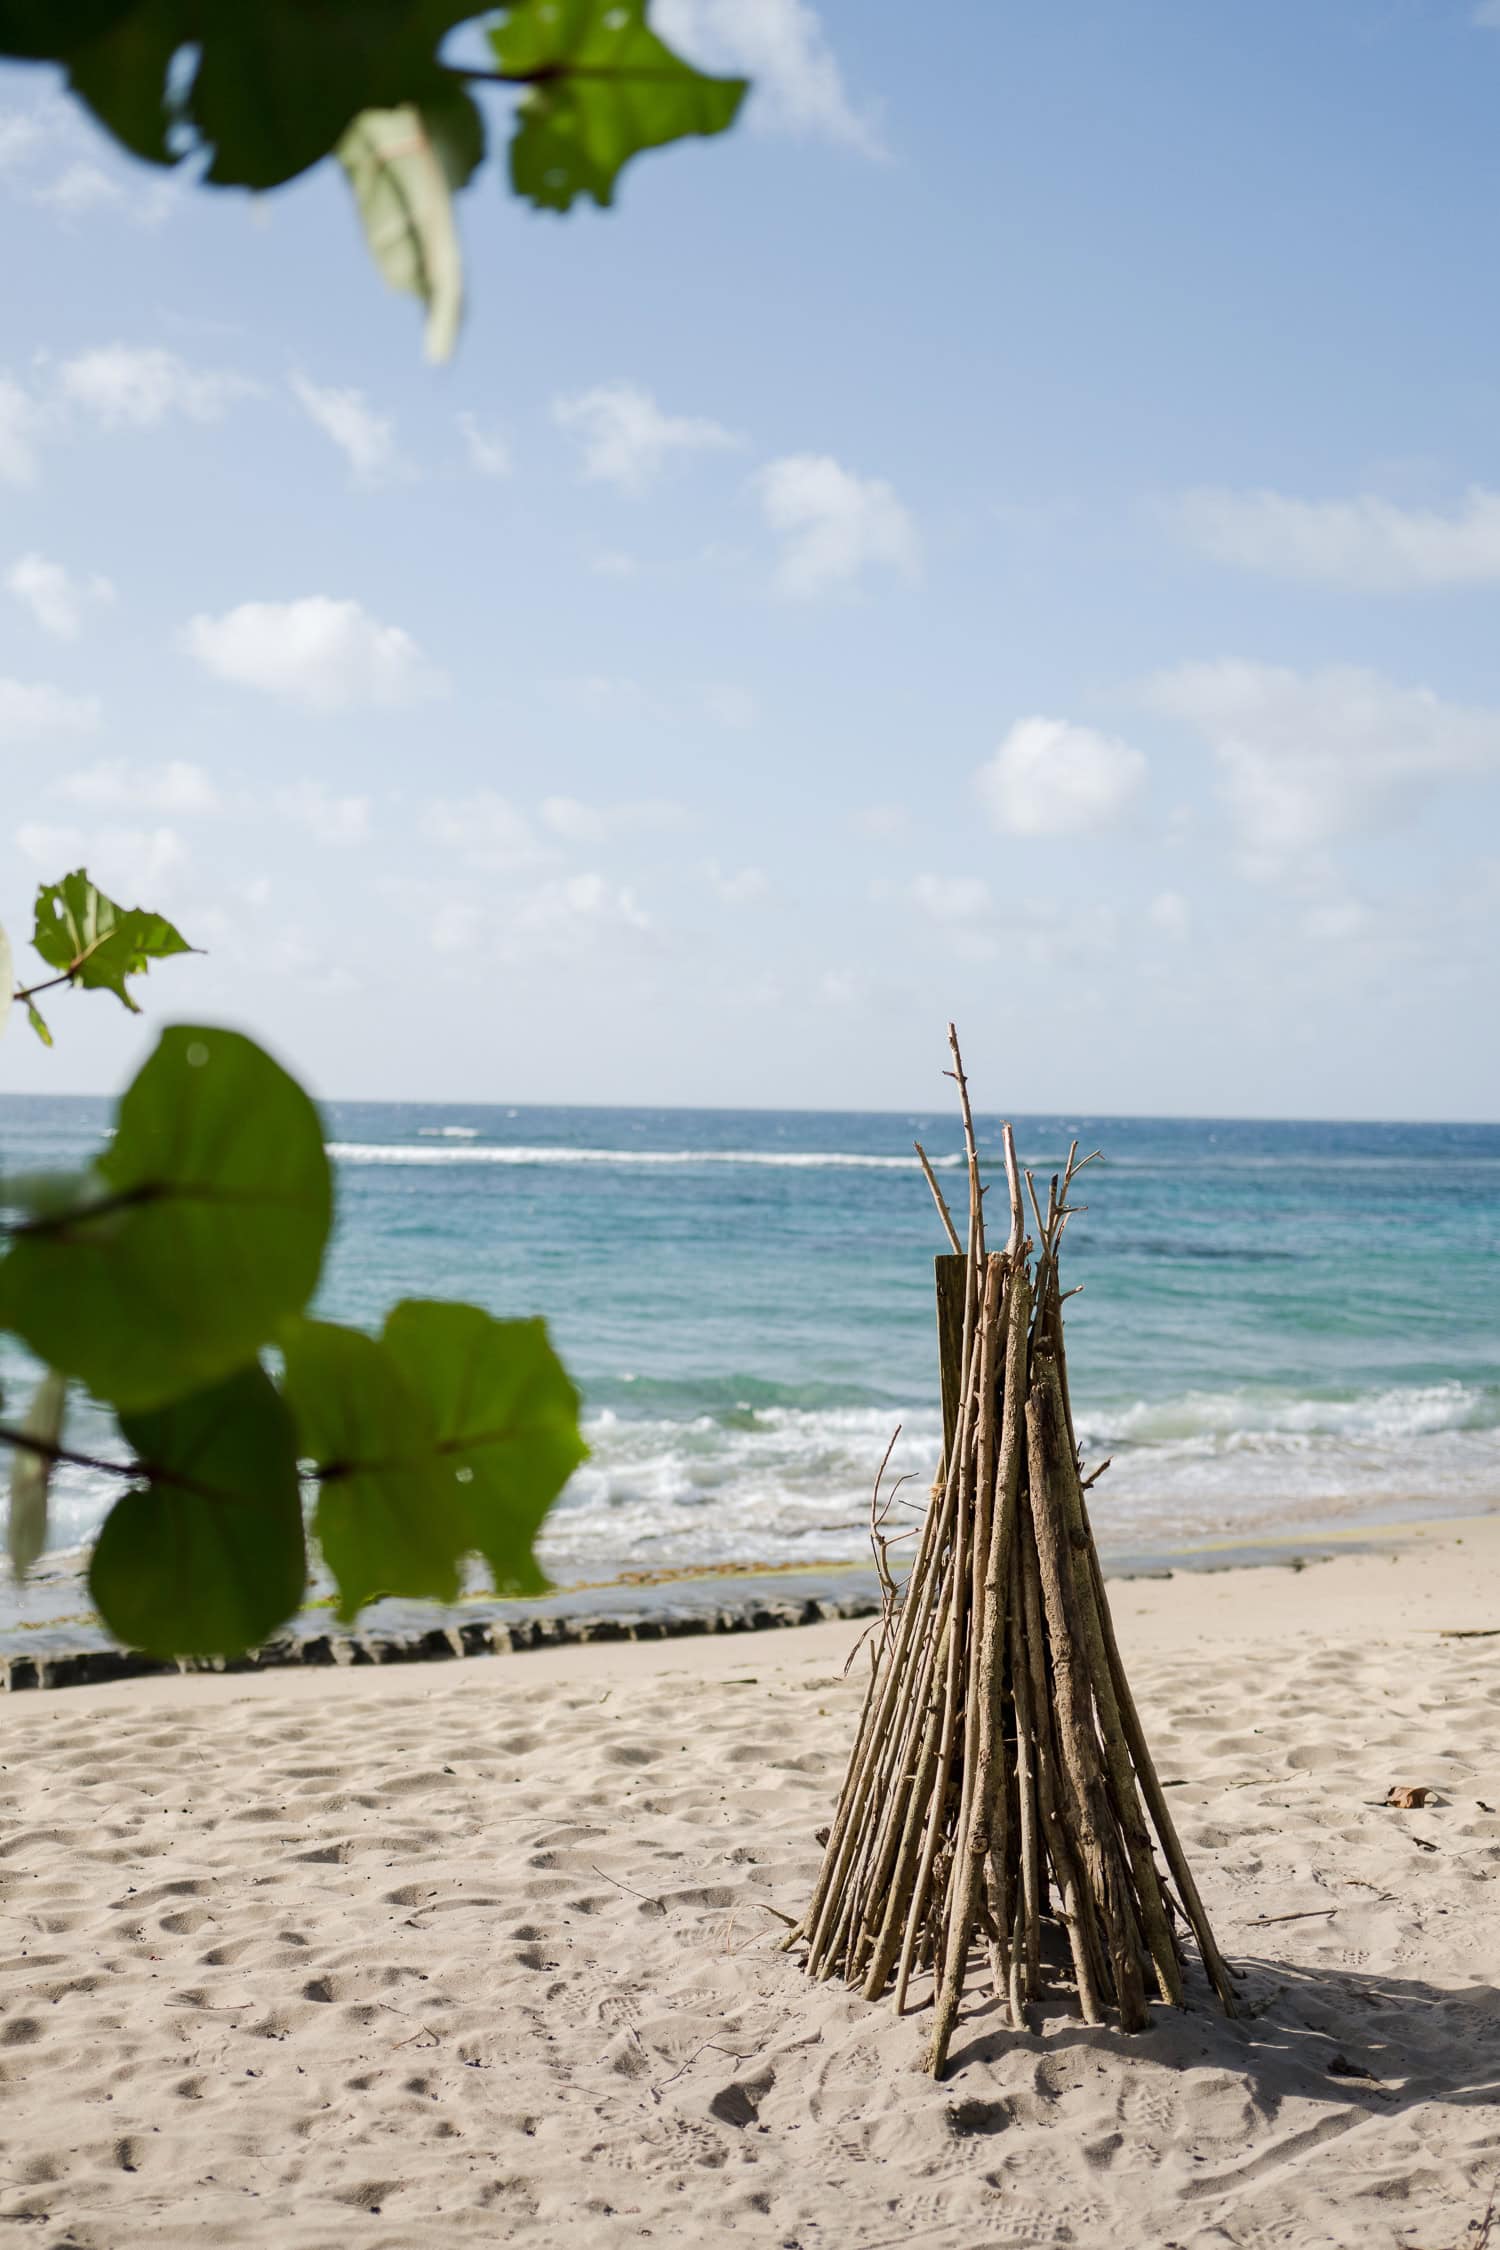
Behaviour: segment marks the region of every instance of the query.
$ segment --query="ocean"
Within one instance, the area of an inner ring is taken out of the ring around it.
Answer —
[[[964,1190],[956,1115],[578,1109],[340,1102],[324,1109],[338,1184],[337,1228],[318,1309],[371,1326],[400,1295],[454,1295],[504,1314],[542,1313],[582,1393],[590,1454],[550,1518],[542,1558],[559,1585],[597,1584],[625,1574],[742,1565],[816,1566],[866,1559],[869,1485],[896,1425],[895,1471],[929,1480],[939,1447],[931,1257],[945,1245],[911,1146],[920,1138],[961,1206]],[[1015,1119],[1023,1162],[1047,1174],[1074,1137],[1104,1155],[1084,1176],[1066,1248],[1071,1386],[1080,1439],[1090,1461],[1112,1460],[1090,1499],[1106,1559],[1144,1561],[1430,1515],[1482,1511],[1500,1500],[1500,1126],[1324,1124],[1058,1116]],[[108,1129],[110,1103],[13,1095],[0,1101],[0,1164],[10,1169],[78,1162]],[[70,1469],[57,1479],[52,1536],[59,1568],[82,1553],[108,1502],[101,1479]],[[69,1438],[84,1451],[104,1436],[103,1416],[84,1403]],[[981,1149],[999,1179],[999,1120],[979,1118]],[[14,1354],[0,1374],[12,1402],[26,1376]]]

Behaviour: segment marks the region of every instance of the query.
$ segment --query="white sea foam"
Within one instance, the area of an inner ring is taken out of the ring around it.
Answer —
[[[1138,1400],[1120,1410],[1098,1409],[1088,1418],[1097,1443],[1149,1446],[1204,1441],[1213,1446],[1326,1439],[1392,1446],[1445,1431],[1494,1427],[1500,1404],[1498,1392],[1448,1379],[1437,1383],[1326,1397],[1273,1389],[1189,1392],[1165,1401]]]
[[[1340,1401],[1280,1396],[1196,1395],[1110,1413],[1079,1405],[1079,1436],[1090,1464],[1113,1452],[1113,1465],[1091,1496],[1101,1543],[1109,1552],[1142,1554],[1200,1543],[1299,1536],[1318,1523],[1470,1510],[1488,1504],[1500,1483],[1496,1396],[1454,1383],[1366,1393]],[[890,1475],[910,1478],[891,1510],[892,1531],[917,1520],[904,1504],[922,1502],[940,1450],[939,1419],[930,1407],[749,1408],[729,1421],[707,1413],[683,1419],[595,1412],[586,1423],[592,1454],[547,1522],[542,1551],[559,1579],[606,1576],[615,1568],[866,1557],[871,1479],[896,1422],[903,1424]],[[1125,1439],[1123,1421],[1142,1435]]]
[[[328,1154],[340,1163],[372,1165],[487,1164],[522,1167],[583,1165],[641,1167],[725,1165],[790,1169],[844,1168],[862,1170],[918,1170],[916,1157],[831,1151],[688,1150],[635,1150],[550,1146],[473,1145],[424,1147],[404,1143],[328,1143]],[[931,1159],[935,1169],[953,1170],[964,1161],[956,1153]]]

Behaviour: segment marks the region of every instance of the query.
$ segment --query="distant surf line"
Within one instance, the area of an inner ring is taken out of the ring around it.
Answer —
[[[847,1152],[723,1150],[635,1150],[463,1144],[423,1146],[397,1143],[327,1143],[329,1156],[347,1164],[428,1165],[484,1163],[513,1166],[586,1165],[641,1167],[727,1165],[795,1169],[842,1168],[865,1170],[920,1170],[915,1157]],[[963,1163],[961,1153],[931,1158],[935,1169],[952,1170]]]

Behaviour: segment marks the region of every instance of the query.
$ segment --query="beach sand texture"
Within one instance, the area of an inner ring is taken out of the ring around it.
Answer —
[[[1500,1626],[1500,1516],[1414,1533],[1399,1552],[1111,1589],[1137,1696],[1221,1945],[1245,1969],[1243,2019],[1223,2021],[1194,1967],[1193,2008],[1128,2041],[1053,2008],[1035,2036],[1001,2030],[982,1989],[968,1998],[943,2085],[920,2074],[925,2021],[804,1980],[777,1942],[812,1881],[858,1703],[853,1626],[332,1675],[145,1681],[7,1700],[0,1800],[0,2221],[47,2250],[131,2250],[135,2244],[359,2245],[719,2243],[828,2246],[1020,2244],[1450,2248],[1474,2242],[1500,2168],[1500,1638],[1444,1636]],[[1381,1805],[1392,1783],[1434,1791],[1419,1811]]]

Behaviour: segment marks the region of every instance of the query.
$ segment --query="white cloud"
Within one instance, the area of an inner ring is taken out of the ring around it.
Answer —
[[[989,886],[983,879],[974,877],[941,877],[925,872],[915,877],[910,888],[913,901],[934,920],[946,923],[972,922],[986,918],[993,912],[993,899]]]
[[[828,969],[821,974],[814,988],[814,997],[821,1005],[838,1010],[850,1010],[859,1008],[864,1004],[868,989],[865,979],[856,972],[846,969]]]
[[[570,953],[586,948],[598,934],[612,930],[646,930],[651,924],[630,887],[613,884],[595,871],[568,876],[540,886],[518,901],[513,924],[519,938],[546,950]]]
[[[53,181],[33,191],[31,200],[65,218],[78,218],[102,207],[117,206],[125,201],[124,191],[119,182],[95,164],[80,160],[70,165]]]
[[[318,711],[406,704],[443,691],[446,682],[428,665],[414,639],[401,628],[379,623],[356,602],[319,595],[289,602],[247,602],[219,617],[196,615],[184,629],[185,646],[206,669],[222,680],[253,688]]]
[[[234,402],[259,393],[259,385],[233,372],[195,369],[165,347],[137,347],[116,343],[83,352],[63,362],[58,372],[62,398],[92,415],[105,428],[157,426],[175,413],[203,424],[220,421]]]
[[[15,833],[18,850],[42,873],[56,878],[72,867],[85,865],[99,886],[127,905],[142,901],[152,907],[160,906],[159,887],[188,857],[182,838],[168,826],[149,829],[109,828],[93,830],[24,822]]]
[[[1358,900],[1339,896],[1308,908],[1302,917],[1301,928],[1308,938],[1321,944],[1345,944],[1366,936],[1371,929],[1374,919],[1370,909]]]
[[[588,953],[606,941],[618,944],[622,938],[651,929],[650,920],[630,888],[613,884],[595,871],[551,879],[499,901],[444,897],[434,906],[427,939],[434,952],[462,956],[466,961],[495,960],[517,963],[542,958],[573,959]]]
[[[662,37],[703,68],[749,76],[753,82],[748,117],[761,129],[823,138],[875,157],[884,154],[872,122],[853,110],[818,14],[803,0],[655,0],[652,21]]]
[[[706,716],[715,724],[729,731],[746,731],[754,725],[756,714],[755,700],[750,691],[742,686],[726,683],[709,685],[702,692],[702,702]]]
[[[474,902],[449,900],[442,903],[435,910],[429,930],[428,941],[434,953],[468,956],[476,954],[485,931],[486,917],[483,909]]]
[[[673,455],[736,448],[745,441],[711,419],[667,415],[649,393],[634,384],[619,382],[554,400],[551,413],[555,424],[576,438],[582,448],[584,480],[612,483],[622,492],[637,495],[649,488]]]
[[[457,855],[469,866],[506,873],[536,862],[543,854],[528,818],[506,798],[488,789],[466,798],[431,800],[424,809],[419,820],[420,831],[428,840]]]
[[[1191,927],[1191,910],[1185,897],[1179,892],[1169,890],[1159,893],[1151,900],[1147,912],[1147,920],[1151,927],[1174,941],[1184,941],[1189,934]]]
[[[41,119],[30,113],[19,111],[0,112],[0,174],[24,167],[48,140],[49,134]]]
[[[204,769],[187,761],[173,760],[156,767],[131,767],[121,758],[101,762],[63,777],[54,786],[53,793],[81,805],[102,810],[128,810],[134,813],[155,813],[180,817],[216,814],[224,809],[219,793]]]
[[[299,374],[290,378],[290,388],[311,420],[345,456],[357,483],[372,485],[391,475],[398,467],[394,419],[376,412],[358,388],[319,387]]]
[[[1217,559],[1261,572],[1366,591],[1394,591],[1440,586],[1489,584],[1500,581],[1500,492],[1474,486],[1459,507],[1447,512],[1403,508],[1373,496],[1314,503],[1267,491],[1245,492],[1206,489],[1184,495],[1173,511],[1179,530],[1196,546]]]
[[[457,416],[457,425],[463,437],[470,466],[480,475],[491,478],[503,478],[510,474],[513,466],[510,446],[500,434],[485,431],[474,414],[464,411]]]
[[[549,693],[563,707],[583,717],[618,724],[646,721],[660,721],[665,715],[662,708],[638,681],[625,676],[593,675],[556,680],[550,684]]]
[[[29,484],[35,480],[38,467],[36,444],[41,431],[42,417],[40,409],[27,391],[12,377],[0,370],[0,480],[18,485]]]
[[[32,188],[30,200],[66,223],[94,212],[116,212],[134,220],[137,227],[160,227],[178,199],[178,188],[172,180],[122,180],[95,164],[76,161],[42,187]]]
[[[904,804],[888,802],[872,804],[856,810],[851,816],[851,825],[857,834],[871,841],[889,841],[898,839],[907,834],[911,826],[911,813]]]
[[[273,811],[283,819],[307,830],[318,844],[341,847],[366,842],[370,832],[371,801],[366,795],[333,795],[321,781],[307,780],[274,790],[271,800]]]
[[[83,607],[88,603],[108,604],[114,600],[114,589],[108,579],[95,575],[86,580],[75,580],[62,565],[48,561],[37,553],[27,553],[14,564],[4,578],[5,589],[29,608],[40,626],[61,639],[77,638],[81,625]]]
[[[101,705],[96,697],[71,695],[49,683],[24,683],[0,677],[0,744],[21,744],[57,734],[89,732],[97,726]]]
[[[621,834],[682,827],[687,817],[684,806],[665,800],[648,800],[607,805],[591,804],[572,797],[557,795],[546,798],[539,809],[542,822],[554,834],[573,844],[602,843]]]
[[[721,902],[732,907],[742,907],[760,902],[768,894],[769,884],[765,871],[758,867],[747,866],[731,874],[721,868],[717,860],[711,860],[706,863],[704,872],[710,885]]]
[[[1210,745],[1222,773],[1225,796],[1247,852],[1274,864],[1354,835],[1390,828],[1445,779],[1500,772],[1500,711],[1446,703],[1429,690],[1403,688],[1368,670],[1340,667],[1305,673],[1250,662],[1189,664],[1155,676],[1146,687],[1153,706],[1189,726]]]
[[[593,574],[622,580],[636,577],[640,574],[641,565],[637,557],[623,550],[598,550],[590,557],[588,567]]]
[[[775,580],[780,592],[794,598],[813,598],[853,582],[867,566],[881,565],[914,577],[920,565],[920,541],[912,518],[886,482],[858,477],[829,456],[799,455],[776,460],[757,473],[754,482],[767,524],[785,537]]]
[[[1147,768],[1144,754],[1120,740],[1069,722],[1038,715],[1019,720],[975,778],[979,794],[996,828],[1011,835],[1042,837],[1093,833],[1113,826],[1126,811],[1144,784]]]

